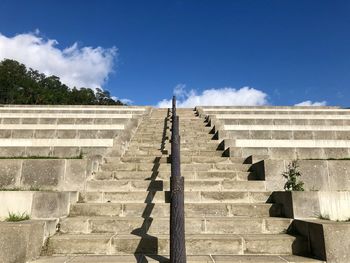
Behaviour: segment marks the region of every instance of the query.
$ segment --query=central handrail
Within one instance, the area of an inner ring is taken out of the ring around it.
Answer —
[[[179,118],[176,113],[176,98],[177,97],[173,96],[172,103],[172,123],[171,146],[171,166],[170,189],[170,235],[170,263],[186,263],[185,229],[184,202],[184,179],[181,175],[180,156],[180,146],[179,123]]]

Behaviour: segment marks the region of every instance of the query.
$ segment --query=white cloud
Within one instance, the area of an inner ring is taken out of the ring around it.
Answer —
[[[16,60],[23,64],[47,75],[55,75],[59,77],[63,83],[70,87],[76,86],[77,88],[84,87],[95,89],[101,87],[107,79],[109,74],[113,71],[114,60],[117,54],[117,49],[114,47],[110,48],[94,47],[85,46],[80,48],[77,43],[63,49],[58,48],[58,42],[54,39],[45,39],[39,36],[39,30],[34,31],[36,32],[20,34],[12,37],[6,37],[0,33],[0,61],[6,58]]]
[[[132,105],[133,103],[133,101],[129,99],[125,98],[119,98],[115,96],[111,96],[112,99],[116,101],[119,100],[123,103],[125,104]]]
[[[313,102],[309,100],[306,101],[304,101],[296,104],[293,106],[324,106],[328,103],[325,101],[317,102]]]
[[[199,94],[194,90],[186,91],[184,84],[179,84],[174,88],[174,93],[177,97],[177,107],[186,107],[191,108],[197,106],[239,106],[237,105],[246,106],[258,106],[267,104],[267,94],[262,91],[253,88],[247,87],[243,87],[239,89],[235,89],[230,87],[221,88],[217,89],[208,89]],[[163,100],[158,102],[157,106],[161,108],[167,108],[171,107],[171,100]]]

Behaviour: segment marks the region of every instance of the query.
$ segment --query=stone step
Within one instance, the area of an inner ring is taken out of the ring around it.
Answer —
[[[154,262],[169,263],[170,261],[168,255],[137,255],[134,254],[130,255],[84,255],[52,256],[44,256],[30,263],[65,263],[69,262],[74,263],[115,263],[119,262],[128,263],[143,263]],[[186,259],[188,263],[227,263],[231,262],[248,263],[256,262],[257,263],[326,263],[323,261],[292,255],[218,255],[204,255],[198,256],[188,255]]]
[[[190,163],[232,163],[232,160],[229,157],[207,156],[181,156],[181,164]],[[171,163],[171,157],[169,156],[136,156],[132,157],[128,156],[123,156],[121,159],[122,162],[129,163]],[[106,157],[108,158],[105,158],[106,163],[114,163],[118,160],[111,158]],[[237,159],[241,161],[241,158]]]
[[[130,143],[127,152],[130,151],[140,150],[145,151],[153,151],[161,149],[168,150],[170,151],[171,144],[167,142],[163,143],[160,142],[155,144],[143,143]],[[181,146],[181,152],[186,151],[210,151],[210,150],[214,151],[218,149],[219,145],[218,143],[214,142],[215,143],[199,144],[191,144],[182,143]]]
[[[169,234],[169,218],[155,218],[117,217],[68,217],[60,221],[60,231],[63,233],[79,233],[83,234],[94,233],[107,233],[128,234],[133,233],[142,234]],[[292,219],[274,217],[262,218],[255,218],[243,217],[239,218],[219,217],[212,217],[202,218],[198,217],[194,218],[186,218],[185,222],[186,234],[263,234],[278,234],[285,233],[291,223]]]
[[[101,191],[105,192],[124,191],[166,191],[170,189],[170,181],[156,180],[98,180],[94,181],[89,179],[86,184],[87,191]],[[266,188],[265,181],[238,181],[222,180],[218,181],[210,180],[185,180],[185,191],[204,191],[202,190],[210,191],[265,191]]]
[[[123,204],[115,203],[77,203],[71,205],[70,216],[108,216],[131,217],[154,217],[152,218],[161,217],[169,217],[169,213],[170,205],[167,203],[152,204],[136,203],[127,203]],[[218,203],[185,203],[185,217],[204,217],[208,216],[219,217],[240,217],[244,216],[249,217],[258,217],[281,216],[281,206],[277,204],[261,203],[254,204]]]
[[[96,254],[111,254],[122,255],[135,253],[160,254],[169,254],[169,242],[168,235],[144,235],[140,236],[133,234],[111,234],[62,234],[51,237],[48,242],[48,254],[89,254],[92,250]],[[307,244],[306,240],[301,237],[296,237],[285,234],[272,234],[268,235],[264,234],[230,235],[204,234],[198,235],[186,235],[186,251],[188,255],[218,254],[222,255],[259,254],[284,254],[291,255],[297,251],[298,252],[306,250]]]
[[[94,180],[110,180],[114,179],[119,180],[157,180],[169,180],[170,176],[170,172],[166,172],[138,171],[128,172],[130,171],[117,171],[119,172],[111,171],[99,171],[94,174]],[[254,180],[255,174],[251,172],[227,171],[214,171],[210,172],[204,171],[194,172],[188,171],[181,174],[186,180],[214,180],[212,181],[230,180],[245,181],[249,179]]]
[[[170,191],[140,191],[136,192],[116,191],[111,191],[105,192],[103,190],[99,191],[80,193],[79,200],[80,202],[91,203],[170,203]],[[271,195],[271,192],[263,191],[264,192],[250,191],[209,191],[205,190],[201,191],[193,191],[187,188],[184,190],[189,190],[184,192],[185,198],[185,203],[267,203]]]
[[[101,171],[170,171],[171,164],[167,163],[154,164],[150,163],[113,163],[109,164],[107,163],[100,166]],[[251,164],[227,163],[210,163],[212,164],[204,163],[195,163],[191,164],[181,164],[181,171],[212,171],[221,170],[238,171],[242,171],[246,172],[250,170]]]
[[[191,151],[183,151],[183,149],[181,152],[181,156],[220,156],[220,158],[223,154],[223,151],[217,150],[205,150],[199,151],[201,150]],[[128,157],[131,156],[150,156],[150,155],[154,156],[154,155],[158,156],[160,155],[160,151],[159,150],[149,151],[143,151],[137,150],[131,151],[129,150],[123,155]],[[240,157],[242,158],[236,157],[237,163],[239,159],[242,163],[245,161],[245,158]],[[164,155],[169,155],[170,153],[170,151],[166,151],[168,150],[164,151]],[[231,159],[232,161],[232,156]]]

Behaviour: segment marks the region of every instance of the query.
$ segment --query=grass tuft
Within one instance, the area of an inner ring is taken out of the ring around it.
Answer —
[[[26,212],[20,213],[12,213],[10,211],[8,216],[5,220],[9,222],[16,222],[28,220],[30,219],[30,217]]]

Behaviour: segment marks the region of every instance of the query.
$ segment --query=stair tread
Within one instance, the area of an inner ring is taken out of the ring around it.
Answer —
[[[30,262],[33,263],[64,263],[68,262],[73,263],[114,263],[119,262],[128,263],[165,262],[169,262],[169,255],[160,255],[156,256],[152,255],[137,255],[133,254],[131,255],[85,255],[49,256],[40,258]],[[291,255],[201,255],[197,256],[187,255],[187,263],[221,263],[225,262],[250,263],[254,262],[259,263],[320,263],[325,262],[319,260],[297,256]]]

